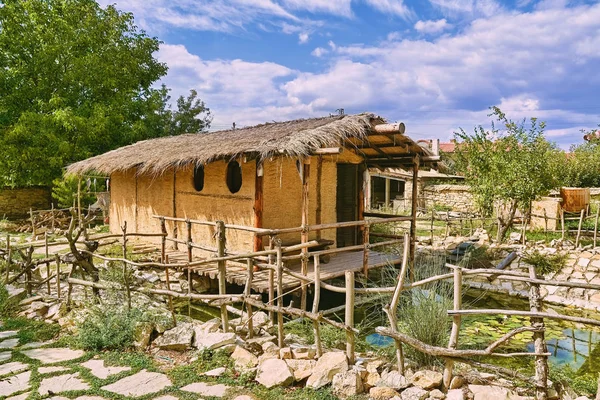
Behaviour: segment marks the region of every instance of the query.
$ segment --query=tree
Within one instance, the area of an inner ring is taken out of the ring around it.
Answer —
[[[94,0],[0,0],[0,147],[0,185],[7,186],[47,185],[62,172],[64,165],[143,139],[179,133],[172,126],[201,130],[211,121],[196,118],[198,114],[208,110],[194,92],[186,99],[182,99],[180,110],[173,113],[168,108],[168,88],[154,89],[153,84],[167,73],[166,65],[157,61],[153,55],[158,49],[160,42],[155,38],[149,37],[135,26],[132,14],[120,12],[112,6],[102,8]]]
[[[457,166],[465,176],[467,183],[471,186],[473,194],[478,206],[485,215],[492,215],[495,205],[502,204],[506,206],[507,212],[497,214],[500,225],[499,235],[502,241],[512,225],[514,217],[518,208],[525,211],[529,210],[532,201],[559,186],[557,169],[558,165],[554,161],[560,154],[556,147],[544,138],[545,123],[533,118],[516,123],[506,117],[498,107],[491,107],[492,114],[504,129],[499,131],[493,121],[491,130],[487,131],[481,126],[475,127],[473,134],[467,134],[462,128],[454,135],[460,142],[457,147],[456,158]]]
[[[596,187],[600,186],[600,136],[599,138],[600,130],[594,130],[587,132],[583,130],[585,142],[578,145],[572,145],[570,149],[569,154],[565,155],[563,162],[563,183],[565,186],[580,187]]]

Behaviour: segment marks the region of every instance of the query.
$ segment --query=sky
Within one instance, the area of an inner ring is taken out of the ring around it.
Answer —
[[[546,122],[546,137],[563,148],[583,142],[581,130],[595,129],[600,123],[600,1],[586,0],[219,0],[99,0],[100,5],[114,4],[118,9],[134,13],[137,26],[163,42],[155,57],[168,65],[169,70],[162,82],[172,89],[173,99],[195,89],[214,115],[211,130],[229,129],[234,122],[239,127],[274,121],[325,116],[343,109],[347,114],[373,112],[392,122],[405,122],[407,135],[414,139],[437,138],[447,142],[460,127],[469,133],[478,125],[490,126],[489,106],[498,106],[513,120],[534,117]]]

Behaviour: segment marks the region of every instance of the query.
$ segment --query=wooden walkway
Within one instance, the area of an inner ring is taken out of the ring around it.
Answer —
[[[320,279],[324,281],[344,276],[346,271],[362,272],[363,252],[358,250],[357,252],[346,252],[332,255],[328,263],[320,262]],[[228,283],[244,286],[246,284],[247,276],[247,267],[245,263],[227,261],[226,279]],[[369,270],[383,267],[389,265],[396,265],[401,263],[401,255],[371,251],[369,251]],[[252,286],[252,290],[258,293],[268,293],[268,270],[261,270],[254,273],[254,277]],[[207,276],[213,279],[218,279],[218,269],[216,263],[203,266],[201,269],[193,271],[199,275]],[[286,291],[300,286],[301,281],[285,273],[283,275],[283,289]],[[187,262],[187,253],[175,251],[167,252],[170,262]],[[314,265],[311,258],[308,267],[308,278],[314,281]],[[286,267],[294,272],[301,273],[301,266],[298,262]]]

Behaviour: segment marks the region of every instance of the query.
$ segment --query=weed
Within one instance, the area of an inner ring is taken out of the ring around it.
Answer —
[[[540,253],[537,249],[531,252],[523,255],[522,260],[526,263],[534,266],[537,272],[544,275],[557,272],[563,269],[565,266],[566,261],[568,257],[566,254],[559,254],[549,255]]]
[[[108,349],[112,350],[130,347],[133,343],[136,324],[142,320],[142,312],[137,309],[128,310],[124,307],[114,307],[109,308],[98,306],[91,306],[86,318],[79,324],[78,341],[82,348],[90,350],[97,350]]]

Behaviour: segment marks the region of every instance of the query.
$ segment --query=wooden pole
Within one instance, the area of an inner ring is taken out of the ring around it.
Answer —
[[[345,306],[346,304],[345,313],[345,325],[354,328],[354,320],[355,282],[354,272],[350,271],[346,271],[345,274],[346,297]],[[347,330],[346,335],[347,342],[346,349],[347,358],[350,364],[354,364],[355,360],[355,337],[353,332]]]
[[[536,400],[546,400],[548,397],[547,383],[548,375],[548,361],[546,356],[540,355],[535,355],[535,376]],[[531,327],[536,328],[533,335],[535,354],[541,354],[547,352],[544,329],[544,318],[530,317]],[[542,306],[539,285],[535,284],[531,284],[529,293],[530,309],[532,313],[536,313],[542,310]],[[529,265],[529,271],[530,279],[537,279],[535,267]]]
[[[187,248],[187,254],[188,262],[192,262],[193,260],[193,255],[192,250],[193,252],[192,241],[192,224],[188,217],[188,219],[186,219],[187,241],[186,239]]]
[[[530,211],[526,211],[523,217],[522,239],[522,244],[525,245],[526,243],[526,237],[527,227]]]
[[[370,225],[366,224],[363,228],[363,242],[364,246],[363,253],[363,260],[362,264],[363,268],[363,275],[368,278],[369,262],[369,256],[370,234]]]
[[[316,190],[316,201],[315,224],[319,226],[322,222],[322,196],[321,192],[322,188],[322,175],[323,157],[318,155],[317,162]],[[319,240],[322,238],[322,234],[321,230],[317,230],[316,235],[316,239]]]
[[[390,207],[390,186],[391,186],[390,182],[390,178],[387,178],[386,176],[385,181],[385,207],[386,209]]]
[[[582,209],[581,211],[579,223],[577,233],[575,245],[575,247],[578,247],[581,233],[582,226],[584,218],[585,213],[585,209]]]
[[[263,228],[263,204],[264,206],[263,193],[264,167],[262,163],[257,158],[256,163],[255,185],[254,202],[254,228]],[[254,251],[258,251],[262,250],[263,245],[262,240],[262,236],[254,235],[253,240],[253,247]]]
[[[314,263],[314,294],[312,310],[312,314],[317,314],[319,309],[321,283],[320,278],[320,258],[317,254],[313,257]],[[319,359],[323,352],[321,339],[320,334],[320,325],[318,321],[313,321],[313,330],[317,356]]]
[[[163,235],[161,239],[161,263],[165,263],[166,257],[166,244],[167,234],[166,223],[164,217],[160,218],[161,231],[162,235]]]
[[[453,306],[454,310],[460,310],[462,305],[462,268],[454,268],[454,293]],[[453,317],[452,328],[448,346],[449,349],[457,349],[458,341],[461,323],[461,315],[454,315]],[[454,362],[451,360],[447,360],[445,366],[443,377],[443,384],[445,388],[449,388],[452,379]]]
[[[435,215],[435,211],[432,207],[431,214],[431,219],[430,232],[431,244],[433,247],[434,235],[434,223]]]
[[[278,334],[278,345],[280,348],[284,347],[284,342],[283,311],[282,313],[283,305],[283,266],[281,242],[279,239],[276,243],[277,258],[276,262],[277,270],[277,305],[278,313],[277,311]]]
[[[78,217],[78,224],[79,228],[82,228],[83,223],[82,219],[81,206],[81,178],[78,179],[77,196],[77,209],[78,209],[77,213]]]
[[[415,275],[415,260],[417,224],[417,212],[418,180],[418,176],[420,160],[419,154],[414,157],[413,167],[413,171],[412,175],[413,179],[411,212],[410,239],[409,263],[410,271],[411,281],[414,281]]]
[[[45,259],[49,259],[48,235],[48,234],[47,230],[44,234],[45,244]],[[46,270],[47,276],[45,277],[50,278],[51,275],[50,270],[50,261],[46,262]],[[50,280],[48,279],[47,284],[47,294],[50,295],[51,293],[51,285]]]
[[[272,307],[274,306],[275,291],[274,284],[274,271],[271,267],[268,271],[268,305]],[[275,237],[270,235],[269,240],[269,249],[272,250],[275,248]],[[269,311],[269,318],[273,326],[275,323],[275,314],[273,311]],[[273,256],[269,254],[269,265],[273,267],[274,263]]]
[[[307,228],[309,224],[309,189],[310,167],[310,159],[306,159],[303,164],[302,179],[302,212],[301,221],[303,229],[301,233],[301,243],[307,243],[309,239],[309,233]],[[308,267],[309,257],[307,248],[302,249],[301,269],[302,275],[306,276],[308,273]],[[307,305],[307,288],[304,284],[301,288],[301,301],[300,308],[305,310]],[[277,296],[281,296],[280,292]]]
[[[546,242],[548,239],[548,219],[546,209],[544,209],[544,217],[545,231],[544,229],[545,237]]]
[[[57,298],[60,299],[61,297],[60,275],[61,271],[60,264],[61,264],[59,253],[55,254],[56,270],[56,282]]]
[[[123,275],[123,279],[126,290],[128,310],[131,310],[131,294],[129,281],[128,274],[128,267],[126,262],[124,260],[123,265],[122,273]],[[127,258],[127,221],[125,221],[122,227],[123,237],[123,247],[122,245],[123,259],[126,260]]]
[[[566,239],[565,238],[565,222],[564,211],[561,206],[560,213],[561,211],[561,218],[562,236],[562,240]]]
[[[594,228],[594,243],[593,241],[594,248],[596,247],[597,243],[597,239],[598,225],[600,214],[600,204],[596,204],[597,208],[596,212]]]
[[[226,232],[225,223],[222,221],[216,221],[217,235],[217,257],[224,257],[226,250]],[[219,295],[226,295],[226,261],[218,261],[218,273]],[[228,317],[226,305],[221,305],[221,310],[222,328],[224,332],[228,332],[229,328]]]
[[[174,325],[175,326],[177,326],[177,323],[175,315],[172,300],[172,298],[169,294],[167,297],[168,304],[171,314]],[[170,284],[169,267],[167,266],[165,269],[166,285],[167,289],[169,292],[171,291]],[[168,264],[168,256],[166,256],[166,263]]]
[[[249,257],[247,260],[247,275],[248,275],[244,293],[247,298],[251,295],[251,288],[253,280],[254,267],[253,263],[253,259]],[[254,334],[253,319],[253,315],[252,304],[246,303],[247,314],[248,320],[248,338],[252,338]]]
[[[55,204],[51,203],[51,227],[53,234],[55,231],[55,220],[54,209],[54,205]]]
[[[30,216],[32,227],[32,236],[34,239],[35,241],[36,232],[35,221],[33,211],[31,207],[30,209]]]

